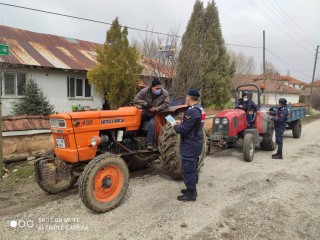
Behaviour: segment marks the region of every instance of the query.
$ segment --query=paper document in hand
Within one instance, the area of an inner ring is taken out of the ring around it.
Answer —
[[[166,120],[173,125],[174,124],[176,123],[175,119],[172,117],[173,116],[169,114],[169,115],[165,117]]]

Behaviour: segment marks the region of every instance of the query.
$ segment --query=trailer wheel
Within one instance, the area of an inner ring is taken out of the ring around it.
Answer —
[[[293,122],[292,123],[292,130],[293,138],[300,138],[302,130],[302,127],[300,119],[297,120]]]
[[[252,134],[246,134],[244,138],[243,145],[243,157],[246,162],[252,162],[254,157],[255,150],[255,146]]]
[[[79,194],[82,201],[86,207],[93,211],[97,213],[103,213],[111,210],[118,206],[126,194],[129,182],[129,173],[128,168],[126,164],[123,159],[115,155],[107,153],[99,156],[89,162],[85,168],[80,178],[79,190]]]

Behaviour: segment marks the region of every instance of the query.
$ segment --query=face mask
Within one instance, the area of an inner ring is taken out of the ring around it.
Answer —
[[[154,91],[155,96],[156,95],[160,95],[161,93],[161,89],[158,89]]]
[[[243,98],[244,103],[245,102],[248,101],[248,98]]]

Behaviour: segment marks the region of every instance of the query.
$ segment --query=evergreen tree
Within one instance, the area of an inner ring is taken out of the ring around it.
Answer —
[[[106,40],[102,48],[97,50],[97,57],[98,65],[89,71],[87,75],[90,83],[94,85],[96,91],[105,98],[107,104],[106,105],[113,109],[117,108],[132,100],[136,92],[137,86],[140,79],[139,74],[141,75],[142,67],[139,63],[139,55],[136,49],[130,46],[127,38],[128,32],[125,26],[121,31],[121,27],[117,17],[113,22],[111,28],[107,31]]]
[[[12,111],[14,115],[40,115],[47,116],[53,113],[54,113],[54,106],[50,104],[43,92],[34,79],[31,79],[27,81],[25,88],[25,96],[20,99],[16,102],[13,102]]]
[[[231,79],[233,72],[234,65],[229,63],[229,57],[225,48],[219,18],[218,11],[214,1],[209,2],[205,10],[201,1],[196,0],[192,14],[188,24],[187,29],[182,38],[182,47],[179,54],[177,70],[177,79],[176,84],[178,89],[196,88],[202,91],[202,104],[205,106],[213,105],[220,107],[229,101],[231,90]]]
[[[229,59],[226,48],[225,47],[220,24],[218,11],[215,2],[211,1],[207,6],[204,13],[204,24],[205,34],[204,32],[203,46],[205,55],[205,62],[203,66],[204,77],[202,87],[202,102],[206,107],[212,104],[218,107],[221,107],[229,101],[231,96],[232,79],[233,69],[233,65],[230,66]]]
[[[204,9],[202,1],[196,0],[195,5],[194,3],[193,11],[188,23],[187,28],[182,38],[182,46],[178,57],[177,66],[177,77],[173,85],[175,94],[178,95],[186,92],[188,88],[196,88],[200,86],[202,78],[202,74],[201,67],[203,59],[202,47],[203,29],[203,19]]]

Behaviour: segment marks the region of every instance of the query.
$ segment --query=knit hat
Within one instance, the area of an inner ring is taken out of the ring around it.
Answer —
[[[243,92],[242,95],[242,97],[248,96],[249,95],[245,92]]]
[[[152,80],[151,87],[153,87],[158,85],[162,85],[162,84],[159,78],[155,78]]]

